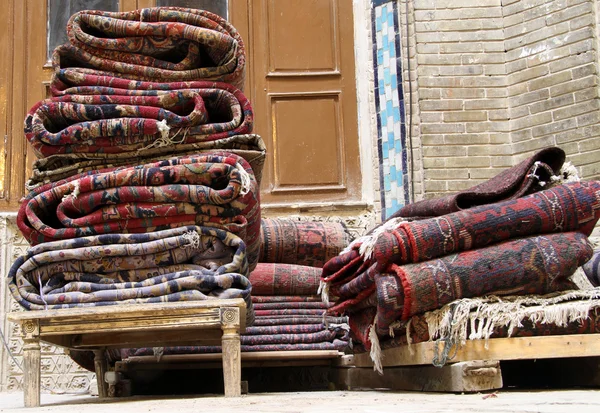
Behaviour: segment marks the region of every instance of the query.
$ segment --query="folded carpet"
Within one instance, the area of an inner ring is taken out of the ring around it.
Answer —
[[[253,124],[253,114],[250,104],[242,92],[227,84],[210,82],[188,82],[166,83],[136,82],[129,85],[118,82],[128,82],[120,78],[111,81],[102,76],[96,83],[113,85],[111,87],[95,86],[73,88],[72,93],[40,101],[30,109],[25,121],[25,135],[39,158],[59,154],[84,153],[136,153],[143,156],[145,151],[158,147],[165,151],[177,150],[177,146],[221,139],[251,132]],[[138,87],[134,91],[125,87]]]
[[[458,193],[438,198],[425,200],[407,205],[396,212],[389,219],[399,217],[428,217],[439,216],[476,206],[488,204],[510,199],[515,199],[540,190],[555,177],[559,175],[565,159],[565,154],[563,150],[557,147],[550,147],[541,150],[532,156],[513,167],[505,170],[496,176],[478,185]]]
[[[86,306],[200,300],[215,298],[244,298],[248,306],[248,322],[253,320],[252,306],[250,296],[251,286],[247,278],[248,268],[245,245],[241,238],[229,232],[214,228],[191,226],[182,226],[175,228],[141,234],[108,234],[42,243],[29,248],[26,254],[15,261],[8,274],[8,283],[12,296],[20,305],[29,310],[52,309]]]
[[[575,288],[568,278],[592,256],[592,248],[585,235],[574,232],[569,232],[524,238],[508,241],[492,246],[445,256],[441,258],[402,266],[392,265],[390,273],[378,275],[376,279],[377,299],[377,314],[376,325],[378,334],[387,334],[390,325],[398,319],[406,320],[414,315],[437,309],[457,299],[479,297],[490,295],[541,295]]]
[[[397,322],[390,326],[389,335],[381,340],[380,347],[384,349],[434,340],[448,341],[459,346],[470,340],[474,340],[504,337],[520,337],[600,333],[600,289],[586,291],[576,290],[551,294],[544,296],[511,296],[501,297],[491,296],[483,298],[464,299],[448,304],[441,309],[414,316],[407,320]],[[361,342],[353,336],[357,343],[354,348],[356,352],[370,351],[370,342]]]
[[[322,303],[317,295],[303,297],[293,296],[252,296],[252,300],[255,316],[254,324],[246,329],[245,333],[241,334],[241,352],[272,351],[313,350],[334,350],[343,351],[349,347],[349,334],[348,319],[344,317],[333,317],[325,315],[325,309],[333,303]],[[196,354],[221,352],[221,346],[174,346],[176,347],[154,348],[126,349],[121,352],[122,357],[175,354]],[[313,315],[288,315],[284,316],[273,314],[278,311],[289,312],[311,311]],[[274,304],[276,309],[271,308]]]
[[[250,166],[242,157],[231,154],[204,154],[196,156],[181,157],[139,166],[118,168],[93,174],[84,174],[42,186],[30,192],[20,207],[17,219],[18,226],[26,239],[33,244],[50,241],[109,233],[125,233],[146,232],[186,225],[198,225],[218,227],[239,235],[246,242],[249,266],[253,269],[258,258],[260,221],[259,191]]]
[[[303,221],[281,218],[264,218],[261,222],[261,251],[259,262],[270,263],[281,263],[302,265],[314,267],[321,267],[328,261],[339,254],[351,242],[351,237],[344,224],[340,222],[323,222]]]
[[[576,231],[589,236],[600,216],[600,181],[589,181],[564,184],[520,198],[472,208],[433,218],[410,222],[389,221],[369,236],[358,240],[345,252],[326,263],[323,269],[322,280],[325,284],[324,292],[341,298],[334,310],[340,312],[371,295],[375,290],[375,277],[386,270],[390,264],[417,263],[457,252],[479,248],[510,239],[546,233]]]
[[[72,15],[67,25],[67,35],[70,42],[56,48],[51,58],[54,71],[53,88],[63,89],[78,83],[64,83],[64,73],[70,74],[71,80],[86,74],[113,76],[132,80],[169,81],[208,80],[230,83],[238,88],[243,88],[245,73],[245,52],[243,40],[234,27],[223,18],[207,11],[172,7],[155,7],[126,12],[110,12],[94,10],[85,10]]]
[[[75,153],[52,155],[36,160],[33,165],[32,175],[27,184],[28,190],[32,190],[44,184],[57,181],[86,172],[93,173],[98,170],[127,166],[134,166],[153,162],[177,156],[192,155],[207,153],[219,153],[223,152],[232,153],[245,159],[250,165],[254,173],[258,186],[260,186],[263,167],[266,155],[266,148],[261,137],[255,134],[233,136],[217,140],[161,147],[155,147],[141,151],[125,152],[110,154],[100,152],[90,153]]]
[[[259,262],[256,267],[251,273],[249,278],[253,286],[253,296],[291,295],[298,296],[316,295],[318,291],[322,269],[320,268],[299,265],[270,263],[263,263]]]

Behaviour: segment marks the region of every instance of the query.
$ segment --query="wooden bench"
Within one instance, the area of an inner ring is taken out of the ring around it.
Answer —
[[[155,347],[173,345],[221,345],[225,396],[241,396],[241,372],[240,333],[245,331],[246,304],[242,298],[222,300],[218,299],[202,301],[84,307],[54,310],[10,313],[7,319],[20,324],[23,336],[24,378],[24,399],[26,407],[36,407],[40,405],[41,356],[40,351],[40,341],[71,349],[93,350],[95,355],[95,367],[100,397],[107,397],[107,385],[104,379],[107,368],[107,362],[104,355],[107,348],[118,348]]]

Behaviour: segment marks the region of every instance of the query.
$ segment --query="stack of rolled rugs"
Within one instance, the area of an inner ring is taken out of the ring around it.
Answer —
[[[18,227],[33,247],[15,262],[8,277],[12,295],[26,310],[240,297],[247,301],[249,323],[253,317],[248,276],[257,264],[260,242],[259,184],[266,150],[260,136],[250,134],[253,127],[253,111],[243,92],[245,60],[244,43],[234,27],[222,18],[207,11],[179,8],[153,8],[127,12],[82,11],[72,15],[67,26],[68,43],[56,48],[52,55],[53,76],[50,88],[52,96],[34,105],[26,116],[25,135],[38,158],[17,218]]]
[[[318,291],[323,264],[338,254],[350,241],[350,235],[343,223],[301,221],[288,218],[263,218],[261,226],[261,251],[256,269],[250,273],[249,279],[252,285],[252,299],[255,315],[254,323],[241,336],[241,352],[316,350],[346,350],[350,347],[348,317],[326,316],[326,311],[334,303],[321,301]],[[171,354],[197,354],[221,352],[220,346],[174,346],[176,347],[127,349],[121,351],[121,358],[152,355],[158,357]]]
[[[557,148],[548,148],[479,186],[447,197],[423,201],[407,206],[369,234],[355,241],[341,254],[325,264],[322,279],[324,300],[337,296],[336,305],[327,310],[330,315],[349,315],[352,338],[370,353],[376,369],[381,371],[381,348],[434,339],[446,342],[449,349],[469,338],[488,338],[504,334],[535,334],[552,324],[556,331],[577,328],[569,324],[584,320],[596,330],[600,324],[592,316],[600,306],[600,289],[579,290],[571,278],[578,268],[591,260],[593,249],[588,239],[600,216],[600,182],[570,180],[572,167],[564,163],[565,153]],[[594,274],[593,264],[590,264],[589,274]],[[436,363],[443,364],[446,360],[442,357]]]

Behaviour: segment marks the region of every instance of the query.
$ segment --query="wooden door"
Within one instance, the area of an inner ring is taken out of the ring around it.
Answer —
[[[329,202],[361,199],[357,128],[352,13],[352,0],[62,0],[81,8],[109,8],[122,11],[159,5],[194,7],[209,5],[221,10],[223,3],[228,5],[228,18],[238,30],[246,43],[248,63],[245,90],[255,109],[255,132],[263,136],[268,149],[262,188],[262,201],[267,203]],[[0,62],[0,94],[3,104],[0,108],[0,149],[0,194],[0,209],[16,210],[35,157],[24,138],[23,121],[29,108],[48,95],[48,87],[52,71],[49,59],[52,49],[52,29],[64,30],[65,23],[53,17],[46,0],[9,0],[0,12],[7,24],[3,25],[1,50],[13,58]]]
[[[256,120],[255,131],[263,137],[269,151],[264,173],[261,193],[263,203],[340,202],[360,199],[360,167],[357,128],[357,108],[355,82],[352,0],[253,0],[247,14],[249,18],[249,55],[252,83],[248,95],[252,101]]]

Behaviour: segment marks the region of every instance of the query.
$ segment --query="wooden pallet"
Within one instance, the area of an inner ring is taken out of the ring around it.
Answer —
[[[600,334],[581,334],[577,335],[501,338],[485,340],[468,340],[442,368],[432,366],[437,344],[433,342],[427,342],[383,350],[382,354],[383,376],[373,370],[373,364],[368,353],[347,356],[338,364],[339,368],[336,375],[336,383],[342,388],[390,388],[400,390],[413,390],[459,392],[471,392],[497,389],[503,386],[500,361],[566,358],[600,357]],[[600,387],[600,359],[591,359],[589,369],[591,373],[583,384]],[[436,354],[441,354],[444,345],[440,344]]]

